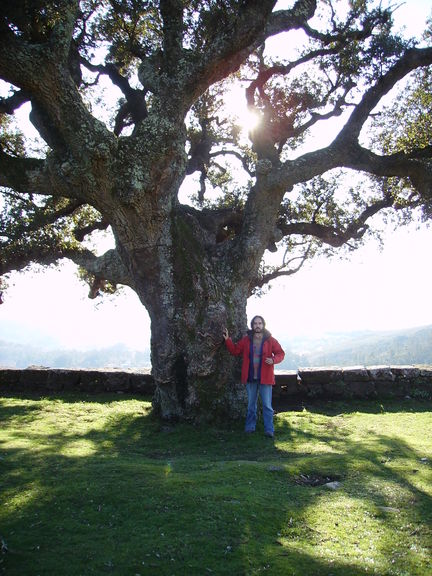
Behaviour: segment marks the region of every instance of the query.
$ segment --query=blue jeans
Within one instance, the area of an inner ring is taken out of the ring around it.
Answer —
[[[257,381],[251,382],[246,383],[248,399],[248,404],[245,428],[247,432],[255,430],[257,417],[257,413],[258,391],[261,397],[263,412],[264,428],[265,432],[274,433],[272,399],[272,386],[261,384]]]

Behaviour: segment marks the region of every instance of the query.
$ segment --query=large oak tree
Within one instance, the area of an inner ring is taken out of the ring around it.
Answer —
[[[53,0],[18,0],[2,3],[0,10],[0,78],[11,88],[0,101],[0,182],[3,198],[0,234],[0,277],[35,263],[46,265],[69,259],[77,264],[91,284],[91,295],[125,284],[134,290],[150,314],[152,367],[157,389],[153,405],[163,417],[195,419],[234,416],[243,410],[243,389],[237,384],[236,364],[222,348],[222,328],[227,326],[235,338],[245,330],[247,297],[277,277],[292,274],[316,254],[359,245],[371,231],[370,223],[379,213],[407,216],[414,210],[428,216],[432,190],[430,77],[432,53],[427,34],[422,45],[392,34],[392,11],[361,0],[348,2],[299,0],[280,10],[275,0]],[[233,81],[243,87],[248,107],[260,120],[246,135],[229,117]],[[27,144],[9,119],[22,106],[31,104],[30,120],[44,143],[37,149]],[[91,250],[88,238],[97,230],[110,230],[116,245],[101,256]],[[281,255],[280,264],[262,264],[267,250]],[[320,145],[319,129],[335,134]],[[389,99],[400,86],[395,107]]]

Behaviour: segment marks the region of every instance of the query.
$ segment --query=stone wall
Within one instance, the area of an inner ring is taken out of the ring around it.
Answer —
[[[432,367],[396,366],[363,367],[302,368],[297,371],[276,372],[276,383],[273,394],[275,401],[311,399],[318,398],[328,399],[397,398],[408,397],[422,399],[432,399]],[[52,369],[40,367],[30,367],[26,369],[0,369],[0,392],[24,392],[53,393],[68,391],[77,391],[89,393],[115,392],[137,394],[149,396],[153,394],[154,383],[149,370],[136,371],[128,370],[104,370]]]
[[[114,392],[124,392],[146,395],[153,395],[154,385],[150,370],[137,371],[70,369],[54,369],[38,367],[30,367],[26,369],[0,369],[0,391],[17,392],[40,392],[53,393],[67,391],[79,391],[89,393]]]
[[[308,368],[300,369],[296,372],[281,372],[276,376],[277,384],[273,394],[276,399],[290,398],[309,399],[317,398],[330,399],[338,399],[397,398],[407,397],[422,399],[432,399],[432,366],[415,367],[411,366],[385,366],[367,367],[342,367]]]

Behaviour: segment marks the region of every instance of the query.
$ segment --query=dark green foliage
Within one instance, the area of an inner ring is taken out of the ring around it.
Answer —
[[[274,2],[209,1],[172,3],[138,0],[40,2],[36,0],[11,3],[2,8],[2,24],[11,38],[43,51],[52,42],[60,53],[71,33],[72,39],[65,65],[90,108],[103,107],[116,137],[138,129],[147,118],[153,122],[160,109],[172,103],[171,119],[181,103],[182,89],[194,94],[182,114],[187,116],[187,140],[171,149],[153,138],[153,124],[146,134],[146,146],[156,146],[156,154],[170,159],[184,147],[189,159],[185,170],[177,176],[180,185],[185,177],[199,174],[199,184],[189,198],[200,208],[230,207],[242,214],[256,180],[256,161],[270,159],[276,166],[305,142],[316,122],[337,117],[381,78],[415,45],[412,40],[393,35],[393,11],[366,2],[351,2],[347,13],[340,13],[331,4],[316,3],[317,28],[308,23],[315,7],[304,3],[305,20],[295,25],[305,30],[304,44],[289,54],[271,54],[265,50],[264,41],[253,43],[262,33],[256,10],[273,24],[285,17],[287,35],[293,25],[289,11],[270,14]],[[35,262],[53,262],[80,252],[79,243],[94,230],[112,223],[111,218],[91,196],[89,183],[99,186],[98,176],[85,172],[97,163],[84,153],[86,166],[71,164],[75,153],[62,149],[39,150],[40,160],[27,158],[25,163],[5,163],[9,186],[4,187],[1,248],[4,262],[1,273]],[[340,176],[327,175],[325,169],[318,169],[315,179],[306,174],[286,183],[286,194],[280,207],[280,227],[272,236],[284,237],[285,256],[278,267],[263,267],[253,280],[258,290],[273,277],[298,270],[289,264],[331,253],[345,244],[351,249],[359,246],[368,235],[369,208],[383,201],[409,220],[410,209],[423,205],[428,216],[428,199],[412,197],[413,181],[407,178],[373,180],[369,194],[364,183],[341,194]],[[429,68],[417,73],[417,88],[405,89],[406,97],[392,113],[391,130],[376,136],[386,151],[398,150],[412,156],[414,146],[428,156]],[[250,108],[259,114],[262,122],[246,136],[226,111],[226,94],[233,82],[242,82]],[[52,128],[46,120],[59,113],[43,109],[37,89],[14,87],[10,98],[2,98],[3,112],[13,114],[17,100],[34,102],[35,125],[51,149],[58,140],[47,137]],[[29,171],[47,169],[47,162],[59,164],[64,192],[51,183],[47,190],[34,190]],[[21,133],[13,133],[2,115],[0,143],[7,157],[28,156]],[[123,92],[117,103],[103,104],[104,95],[95,89],[103,76]],[[236,240],[242,227],[222,226],[217,240]],[[67,186],[62,173],[85,173],[84,180]],[[240,50],[241,43],[248,47],[235,65],[221,66]],[[201,77],[217,58],[223,58],[200,88]],[[278,244],[269,235],[268,247],[275,251]],[[39,192],[57,197],[42,202]],[[155,120],[155,125],[159,131],[166,121]],[[307,228],[288,226],[308,222]],[[116,166],[123,166],[123,159],[116,159]],[[133,193],[144,194],[143,186]],[[94,276],[91,263],[87,274]],[[140,156],[145,160],[150,148]],[[150,168],[142,168],[149,178]],[[156,181],[152,190],[160,190]],[[137,161],[132,173],[140,167]]]

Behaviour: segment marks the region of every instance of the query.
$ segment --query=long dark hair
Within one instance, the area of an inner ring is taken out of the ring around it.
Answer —
[[[263,317],[259,315],[257,315],[252,318],[250,326],[253,331],[253,324],[255,320],[256,319],[258,318],[262,320],[263,326],[265,329],[266,325],[265,321]]]

